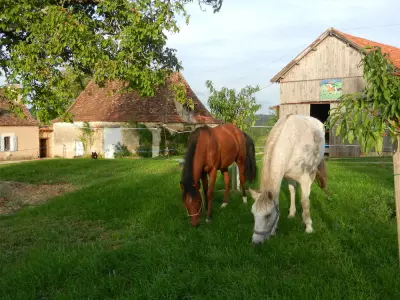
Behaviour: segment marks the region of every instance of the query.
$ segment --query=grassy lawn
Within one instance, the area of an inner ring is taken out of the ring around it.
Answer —
[[[308,236],[301,221],[301,206],[298,200],[296,219],[287,219],[289,203],[287,186],[283,184],[281,196],[281,215],[277,235],[259,247],[251,247],[253,219],[250,210],[251,203],[244,205],[239,194],[233,194],[228,208],[220,209],[223,195],[221,191],[216,192],[212,224],[202,223],[198,229],[191,228],[180,198],[180,170],[175,160],[77,160],[52,160],[0,166],[0,180],[42,184],[70,183],[77,186],[77,190],[57,197],[39,206],[25,208],[16,214],[0,217],[0,299],[245,299],[400,299],[400,293],[396,224],[394,210],[392,165],[388,164],[363,164],[362,159],[356,163],[334,160],[328,160],[328,188],[331,195],[327,196],[313,184],[311,196],[311,215],[315,232]],[[217,189],[223,189],[222,178],[219,174]],[[369,161],[382,161],[378,158]]]

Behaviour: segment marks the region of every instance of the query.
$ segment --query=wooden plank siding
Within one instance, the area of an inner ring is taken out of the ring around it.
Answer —
[[[320,81],[322,81],[318,79],[316,80],[284,82],[280,82],[280,105],[290,103],[316,102],[333,101],[331,100],[320,100]],[[360,76],[349,78],[342,78],[342,92],[345,94],[358,92],[362,90],[365,86],[365,80]],[[330,78],[339,78],[334,76]]]
[[[359,64],[362,58],[361,54],[356,50],[348,46],[342,41],[334,37],[328,36],[316,48],[304,57],[301,60],[298,65],[296,65],[288,72],[284,76],[280,81],[280,83],[294,81],[301,81],[336,78],[343,78],[359,76],[363,76],[363,68]]]

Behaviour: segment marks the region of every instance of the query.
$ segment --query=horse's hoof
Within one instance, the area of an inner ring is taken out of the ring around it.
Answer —
[[[243,203],[246,204],[247,204],[247,197],[242,197]]]
[[[288,216],[289,219],[291,219],[295,217],[295,216],[294,212],[292,215],[291,212]]]
[[[306,233],[313,233],[314,231],[312,227],[310,227],[312,226],[306,227],[306,231],[305,229]]]
[[[206,219],[206,223],[211,223],[211,219],[207,217]]]
[[[221,208],[225,208],[228,204],[229,203],[223,203],[221,206]]]

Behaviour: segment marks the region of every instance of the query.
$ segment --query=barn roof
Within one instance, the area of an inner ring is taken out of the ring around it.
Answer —
[[[22,117],[16,115],[10,112],[10,108],[9,101],[1,94],[3,93],[1,89],[0,90],[0,126],[38,126],[38,123],[28,110],[25,105],[19,104],[21,108],[23,113]]]
[[[367,46],[376,47],[380,47],[383,53],[387,53],[392,61],[396,68],[400,70],[400,48],[395,47],[376,42],[362,38],[358,37],[345,33],[333,28],[329,28],[301,53],[287,65],[270,80],[272,82],[279,82],[282,76],[283,76],[305,56],[311,51],[319,44],[328,36],[334,36],[350,46],[351,46],[357,50],[361,50],[363,48]],[[396,75],[400,75],[400,71],[395,73]]]
[[[159,87],[153,97],[140,97],[137,92],[128,92],[120,93],[117,91],[126,84],[118,80],[109,82],[102,88],[97,85],[94,81],[90,82],[82,93],[77,98],[67,111],[73,115],[73,121],[84,121],[93,122],[97,121],[110,122],[127,122],[133,120],[139,122],[182,123],[211,124],[220,123],[222,122],[214,118],[201,102],[180,73],[174,73],[169,79],[167,84]],[[191,122],[187,122],[179,113],[172,94],[169,88],[171,84],[179,81],[186,85],[187,96],[193,100],[194,104],[193,118]],[[61,118],[57,118],[53,123],[62,122]]]

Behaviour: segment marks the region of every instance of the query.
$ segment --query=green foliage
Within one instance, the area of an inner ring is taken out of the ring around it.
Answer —
[[[166,136],[167,140],[167,144],[170,151],[169,154],[173,156],[176,155],[184,155],[187,149],[188,140],[189,136],[192,133],[188,132],[182,132],[184,133],[179,133],[169,134],[169,132]],[[188,127],[183,130],[186,131],[191,131],[192,128]],[[163,146],[165,143],[164,134],[163,136],[162,134],[162,139],[163,139],[162,144]],[[161,148],[162,149],[166,149],[162,146]]]
[[[139,138],[139,146],[134,150],[136,150],[136,154],[141,157],[152,157],[152,134],[151,130],[147,129],[147,126],[134,120],[131,121],[127,123],[127,127],[137,128],[141,130],[136,130],[137,133]]]
[[[367,48],[361,64],[364,68],[364,77],[366,81],[366,88],[361,92],[342,96],[337,108],[332,108],[327,122],[329,127],[332,128],[336,125],[336,135],[341,135],[343,139],[347,139],[351,144],[355,139],[359,142],[363,151],[367,153],[374,147],[376,151],[381,152],[383,147],[383,137],[389,134],[393,142],[400,133],[400,79],[393,74],[395,68],[387,54],[383,54],[380,48]]]
[[[69,89],[76,79],[88,77],[92,78],[101,86],[109,80],[117,79],[128,83],[126,90],[138,90],[141,96],[153,96],[158,85],[163,84],[171,72],[181,70],[181,65],[176,56],[176,50],[166,47],[167,33],[178,33],[177,18],[181,15],[188,18],[184,5],[194,0],[177,0],[173,1],[155,0],[132,1],[128,0],[73,0],[65,1],[43,0],[39,1],[25,0],[2,0],[0,6],[0,75],[4,76],[9,84],[21,84],[22,103],[31,105],[37,116],[43,123],[57,115],[62,115],[68,122],[72,118],[63,113],[74,97],[74,89]],[[216,13],[221,7],[222,0],[200,0],[199,3],[211,5]]]
[[[119,142],[115,145],[114,157],[116,158],[120,158],[132,156],[132,154],[128,149],[126,145],[124,145]]]
[[[81,129],[80,127],[81,134],[79,138],[83,145],[85,154],[86,153],[87,155],[93,145],[94,141],[94,135],[95,131],[94,130],[91,126],[89,122],[84,122],[84,123]]]
[[[188,106],[189,108],[193,110],[194,108],[194,104],[193,99],[187,97],[187,89],[185,84],[180,80],[178,82],[174,83],[171,87],[171,89],[176,100],[183,104]]]
[[[255,114],[261,107],[261,105],[257,104],[253,94],[260,90],[259,86],[253,87],[248,85],[237,94],[235,89],[229,89],[224,87],[219,91],[215,89],[212,82],[209,80],[206,81],[206,85],[211,95],[208,100],[208,104],[212,113],[216,118],[221,119],[226,123],[230,123],[234,124],[243,130],[253,126],[256,120]]]

